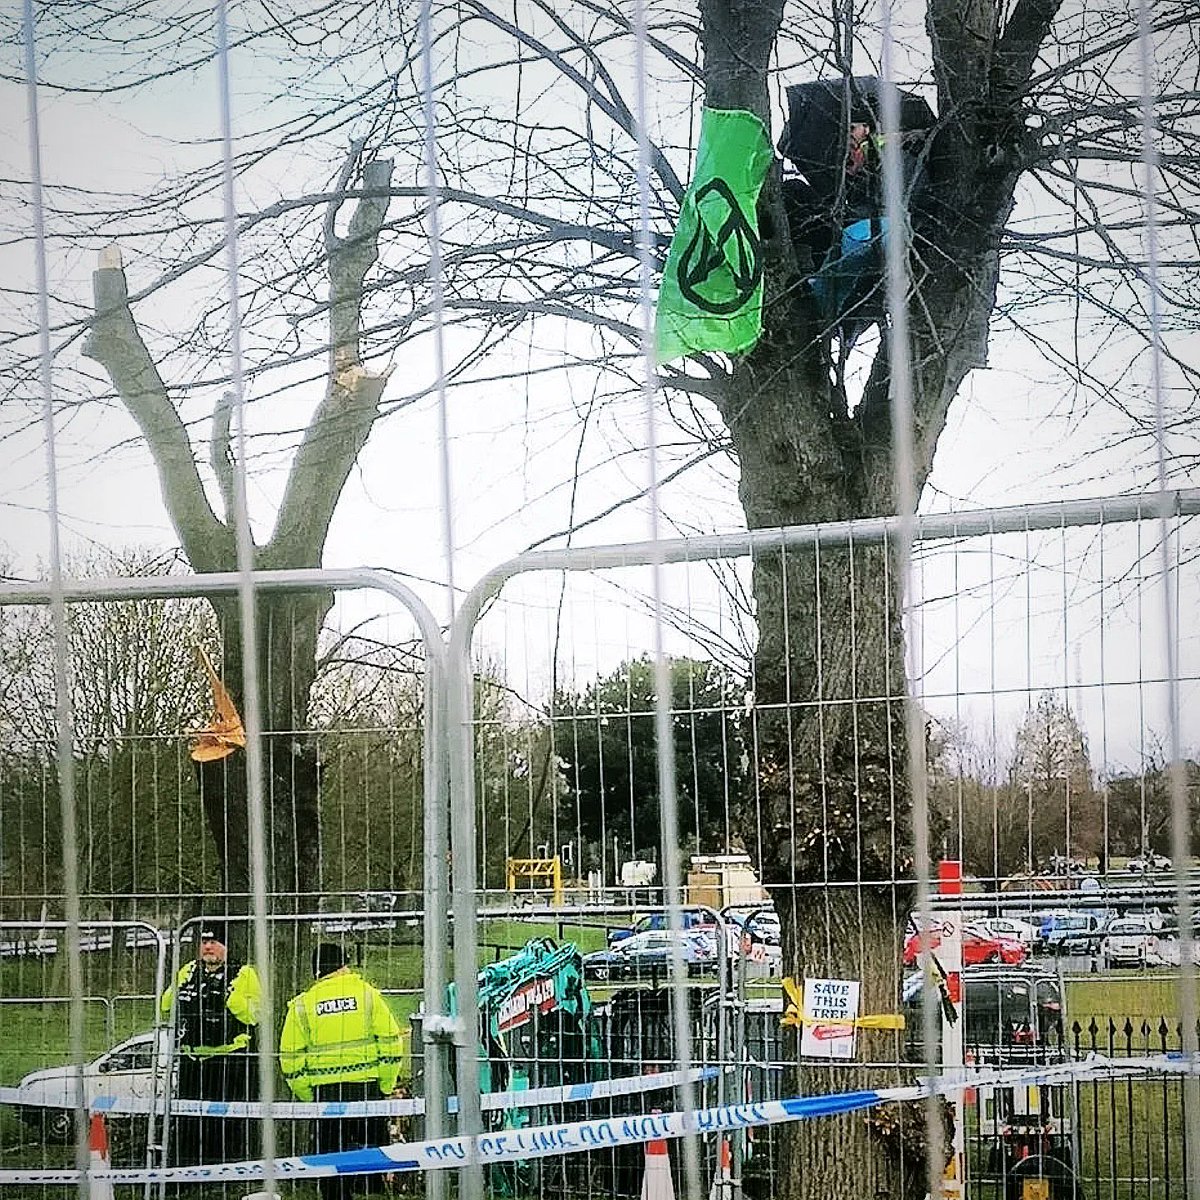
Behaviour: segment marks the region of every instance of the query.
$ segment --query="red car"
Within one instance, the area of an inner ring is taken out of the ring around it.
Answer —
[[[962,946],[964,967],[986,963],[1002,963],[1010,965],[1018,965],[1024,962],[1028,954],[1026,946],[1018,940],[991,936],[980,930],[968,926],[963,929]],[[941,939],[940,931],[934,929],[924,938],[919,938],[916,932],[910,933],[906,938],[903,951],[903,962],[906,967],[916,965],[919,949],[926,949],[936,952],[940,945]]]

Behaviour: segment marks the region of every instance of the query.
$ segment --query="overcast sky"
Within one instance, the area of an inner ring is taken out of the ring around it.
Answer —
[[[919,589],[927,604],[919,635],[931,709],[1005,739],[1040,689],[1068,690],[1093,743],[1093,760],[1132,765],[1152,732],[1165,736],[1161,607],[1152,529],[1129,531],[995,539],[931,558],[920,567]],[[525,384],[467,388],[452,394],[450,412],[456,581],[466,587],[488,568],[566,525],[571,496],[578,516],[593,514],[645,484],[644,413],[638,396],[611,401],[594,429],[584,460],[592,469],[571,489],[580,413],[596,380],[583,368],[575,376],[530,377]],[[1128,492],[1154,479],[1149,443],[1121,440],[1128,427],[1118,410],[1082,400],[1053,366],[1029,349],[1028,329],[1053,342],[1071,314],[1047,310],[1014,314],[1025,334],[1001,317],[994,326],[990,368],[971,375],[953,412],[923,504],[926,510],[991,506]],[[77,98],[45,90],[41,93],[42,147],[47,182],[142,195],[206,150],[195,143],[217,135],[218,108],[213,72],[202,69],[138,96]],[[429,399],[380,424],[349,482],[328,542],[326,566],[382,566],[408,576],[440,615],[445,567],[440,514],[436,409]],[[152,467],[129,418],[113,403],[63,409],[56,446],[65,548],[174,544]],[[567,605],[566,635],[557,623],[557,582],[529,586],[539,596],[499,606],[480,636],[489,653],[504,656],[515,686],[534,696],[544,692],[557,651],[561,674],[582,678],[652,646],[647,619],[609,586]],[[31,575],[47,552],[44,430],[35,424],[0,440],[0,538],[16,575]],[[733,529],[742,524],[732,468],[719,458],[664,491],[665,516],[689,529]],[[105,238],[99,229],[72,244],[52,243],[49,271],[58,316],[88,304],[96,250]],[[1086,346],[1094,374],[1120,376],[1122,392],[1145,395],[1146,362],[1130,337]],[[287,460],[274,449],[250,472],[251,502],[260,539],[267,534]],[[576,543],[643,539],[649,531],[645,505],[636,504],[578,534]],[[669,581],[675,603],[730,623],[702,570]],[[1181,641],[1186,745],[1200,745],[1193,713],[1200,646],[1188,620]],[[8,178],[28,178],[28,128],[22,119],[0,130],[0,164]],[[252,394],[252,431],[297,421],[309,400],[299,395],[268,401]],[[55,366],[60,400],[75,400],[81,369],[99,378],[74,345]],[[286,184],[248,176],[238,200],[243,211],[269,202]],[[241,124],[253,120],[253,65],[234,56]],[[9,277],[32,279],[30,245],[0,249]],[[1195,603],[1194,535],[1189,530],[1180,593],[1186,615]],[[8,113],[25,113],[24,89],[3,83],[0,99]],[[1030,190],[1016,219],[1034,226],[1040,203]],[[127,262],[132,287],[144,285],[154,273],[136,260]],[[414,368],[401,348],[396,356],[398,386]],[[171,314],[140,311],[151,335]],[[189,286],[218,289],[224,281],[212,270]],[[343,619],[361,616],[363,601],[354,601]],[[197,413],[212,403],[207,396],[193,400]]]

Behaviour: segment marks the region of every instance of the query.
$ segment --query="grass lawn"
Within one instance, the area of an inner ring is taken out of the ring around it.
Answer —
[[[489,962],[520,949],[532,938],[548,937],[558,942],[571,941],[584,953],[603,948],[607,945],[607,930],[628,924],[623,917],[608,926],[597,919],[595,923],[581,924],[577,916],[558,922],[542,920],[529,921],[506,918],[491,920],[481,919],[478,934],[481,963]]]
[[[1169,1197],[1185,1195],[1183,1178],[1182,1085],[1178,1078],[1083,1082],[1077,1088],[1080,1166],[1094,1193],[1120,1200],[1141,1196]],[[1083,1028],[1081,1048],[1117,1054],[1154,1054],[1163,1051],[1162,1020],[1167,1020],[1166,1048],[1178,1048],[1179,989],[1176,979],[1132,972],[1103,974],[1069,982],[1067,999],[1069,1019]]]
[[[1125,1044],[1124,1024],[1129,1019],[1134,1027],[1133,1043],[1135,1049],[1143,1045],[1143,1024],[1151,1028],[1151,1045],[1161,1050],[1157,1032],[1160,1020],[1165,1017],[1170,1028],[1169,1045],[1173,1047],[1179,1043],[1175,1029],[1180,1000],[1175,978],[1129,971],[1125,972],[1109,972],[1067,981],[1067,1011],[1069,1024],[1078,1023],[1084,1031],[1084,1044],[1090,1048],[1089,1026],[1093,1018],[1098,1028],[1097,1040],[1106,1050],[1109,1019],[1115,1021],[1118,1028],[1117,1046],[1123,1048]]]

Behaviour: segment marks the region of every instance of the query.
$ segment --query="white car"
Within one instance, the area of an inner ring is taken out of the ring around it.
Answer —
[[[729,953],[732,958],[740,952],[740,943],[744,934],[749,931],[755,941],[774,947],[781,946],[781,925],[777,914],[771,909],[762,909],[755,912],[752,920],[750,911],[731,911],[726,913],[726,929]]]
[[[99,1096],[115,1096],[123,1098],[150,1099],[163,1092],[169,1033],[164,1029],[159,1035],[159,1056],[155,1064],[154,1034],[149,1032],[136,1035],[120,1043],[83,1067],[84,1103],[90,1105]],[[49,1139],[67,1141],[73,1137],[76,1096],[76,1069],[72,1064],[30,1072],[19,1082],[17,1103],[22,1118],[41,1134]]]
[[[1041,940],[1041,928],[1021,919],[1002,917],[986,917],[971,922],[972,926],[984,929],[992,938],[1004,938],[1022,943],[1031,951]]]
[[[1157,954],[1159,939],[1147,919],[1140,917],[1116,918],[1108,924],[1100,944],[1100,956],[1105,967],[1126,965],[1143,966]]]
[[[1182,942],[1177,938],[1160,938],[1156,947],[1147,957],[1148,965],[1163,967],[1180,967],[1182,958]],[[1192,940],[1190,944],[1190,955],[1193,965],[1200,965],[1200,942]]]

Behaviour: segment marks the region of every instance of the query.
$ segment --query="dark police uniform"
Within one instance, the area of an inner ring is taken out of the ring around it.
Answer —
[[[178,1073],[174,1096],[187,1100],[241,1101],[257,1099],[257,1063],[253,1034],[259,1019],[262,988],[253,967],[230,962],[204,963],[198,958],[184,965],[159,1004],[165,1018],[175,1006]],[[238,1161],[247,1157],[247,1120],[234,1118],[180,1116],[173,1125],[171,1161],[181,1165]],[[209,926],[202,930],[201,941],[223,941],[222,931]]]

